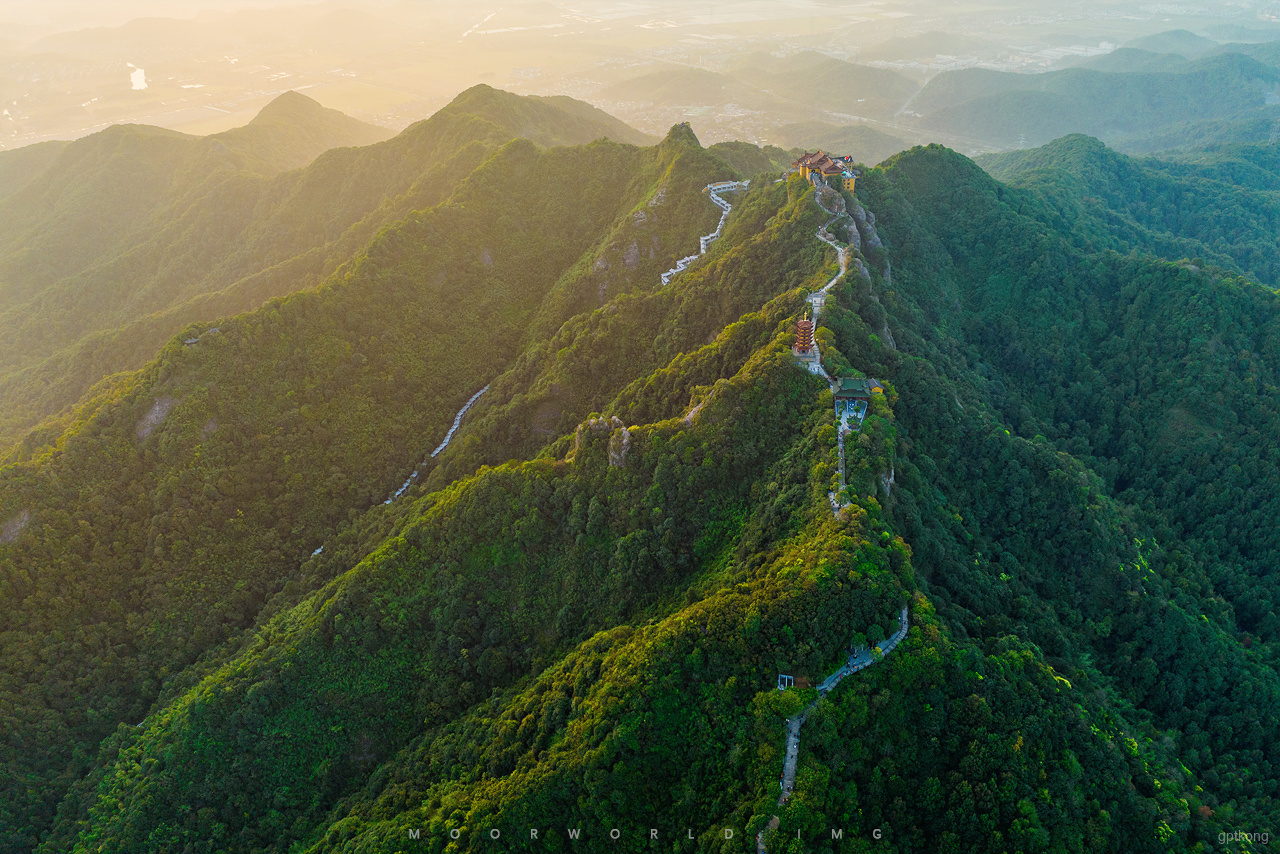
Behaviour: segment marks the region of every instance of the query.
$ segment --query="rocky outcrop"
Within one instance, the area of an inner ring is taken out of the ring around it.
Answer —
[[[614,429],[611,435],[608,454],[610,467],[622,467],[626,462],[631,437],[629,429],[615,416],[611,419]]]
[[[861,234],[861,238],[871,247],[882,248],[882,243],[874,227],[874,215],[855,202],[851,215],[856,223]]]
[[[22,531],[27,527],[31,518],[31,513],[25,509],[20,511],[3,524],[0,528],[0,544],[8,544],[14,542]]]
[[[163,423],[176,402],[175,398],[168,396],[156,397],[153,407],[137,422],[135,431],[138,439],[143,441],[150,436],[155,429]]]

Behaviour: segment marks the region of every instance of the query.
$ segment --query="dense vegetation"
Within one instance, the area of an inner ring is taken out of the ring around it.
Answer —
[[[1275,537],[1277,459],[1268,438],[1277,431],[1277,294],[1246,280],[1132,257],[1072,252],[1064,237],[1017,213],[1018,200],[954,155],[938,150],[901,155],[869,188],[891,241],[919,247],[896,253],[894,296],[902,326],[896,335],[929,361],[895,378],[901,394],[899,422],[931,461],[914,476],[923,495],[902,511],[903,534],[950,603],[939,612],[980,637],[1013,632],[1037,645],[1073,682],[1093,666],[1115,682],[1118,707],[1131,706],[1153,752],[1170,751],[1202,782],[1205,812],[1274,823],[1276,722],[1280,699],[1275,672]],[[964,382],[954,410],[923,403],[946,374]],[[971,543],[965,554],[952,551],[960,528]],[[1049,499],[1056,493],[1077,506],[1055,510]],[[1097,519],[1073,536],[1071,522]]]
[[[689,249],[685,235],[708,231],[717,218],[700,194],[682,189],[730,174],[722,164],[675,135],[666,146],[646,150],[614,143],[539,151],[528,141],[508,144],[469,176],[447,202],[380,233],[355,262],[320,289],[270,304],[256,313],[188,329],[166,347],[158,360],[80,408],[69,432],[50,443],[38,432],[23,447],[28,459],[0,471],[0,519],[17,521],[0,582],[5,654],[6,730],[15,741],[5,809],[36,812],[36,827],[48,822],[61,790],[85,768],[86,750],[122,719],[142,718],[167,678],[249,624],[331,529],[384,498],[442,437],[456,407],[515,356],[525,324],[565,310],[563,276],[597,258],[600,237],[632,219],[633,207],[652,211],[641,232],[649,256],[633,265],[650,281]],[[82,683],[75,692],[24,693],[22,689],[44,665],[36,650],[56,651],[57,684]],[[673,198],[651,207],[643,204],[671,185]],[[81,628],[71,637],[62,633],[69,620]]]
[[[1036,149],[980,157],[977,161],[997,179],[1037,194],[1044,205],[1027,209],[1050,224],[1072,233],[1079,246],[1095,250],[1137,251],[1174,261],[1186,260],[1243,273],[1275,287],[1280,278],[1280,146],[1221,145],[1181,152],[1176,159],[1132,158],[1111,150],[1095,139],[1073,134]]]
[[[705,259],[661,289],[656,278],[719,218],[701,191],[706,183],[777,166],[777,153],[736,145],[702,149],[685,126],[651,149],[607,142],[544,150],[524,140],[481,151],[465,177],[384,229],[322,285],[233,318],[189,327],[141,371],[105,382],[58,427],[32,433],[0,477],[0,714],[5,715],[0,847],[23,851],[489,851],[565,849],[573,827],[587,850],[616,850],[749,851],[776,812],[768,851],[1168,851],[1216,849],[1220,832],[1274,828],[1278,792],[1277,563],[1280,296],[1231,270],[1263,276],[1261,258],[1125,196],[1207,182],[1197,199],[1222,206],[1234,160],[1162,166],[1123,160],[1078,137],[1004,165],[1030,178],[1008,187],[943,147],[912,149],[865,173],[856,198],[851,271],[833,289],[817,331],[828,370],[877,376],[885,385],[860,433],[846,438],[847,507],[834,515],[827,497],[837,466],[831,393],[788,353],[804,294],[833,276],[835,255],[814,233],[827,220],[804,181],[757,174]],[[909,602],[912,630],[886,660],[842,682],[805,722],[795,793],[777,808],[785,720],[813,698],[812,689],[773,690],[777,672],[821,678],[853,644],[884,640]],[[439,441],[458,406],[484,384],[490,390],[402,499],[382,503]],[[1166,262],[1194,242],[1216,248],[1222,269]],[[1078,187],[1111,174],[1110,208]]]
[[[543,145],[581,144],[603,137],[630,143],[647,139],[611,117],[569,98],[523,99],[482,86],[463,93],[449,106],[384,143],[363,145],[388,134],[348,118],[293,92],[279,97],[247,126],[203,139],[141,126],[117,126],[66,146],[19,191],[0,201],[0,404],[0,448],[50,416],[64,412],[49,430],[65,427],[65,411],[106,375],[146,364],[167,340],[188,325],[256,308],[270,298],[314,286],[356,254],[384,226],[414,210],[440,203],[482,161],[508,140],[521,135]],[[24,157],[21,149],[0,156],[0,163]]]

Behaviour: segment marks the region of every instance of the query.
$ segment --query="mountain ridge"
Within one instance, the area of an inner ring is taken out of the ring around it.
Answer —
[[[557,99],[530,100],[481,85],[461,94],[453,106],[374,146],[332,149],[321,154],[306,168],[264,177],[231,164],[209,176],[198,166],[217,154],[225,135],[198,139],[140,130],[145,137],[201,146],[202,155],[187,147],[173,156],[171,168],[148,196],[137,191],[146,181],[113,182],[137,208],[119,209],[107,193],[94,193],[94,204],[79,213],[88,219],[121,223],[97,248],[105,257],[78,270],[46,275],[0,309],[0,327],[6,332],[6,346],[0,350],[0,399],[7,403],[8,417],[0,420],[0,444],[12,445],[18,436],[71,404],[105,373],[139,367],[182,323],[213,318],[204,308],[226,313],[247,310],[270,298],[315,285],[347,259],[384,224],[418,207],[437,203],[494,148],[525,132],[546,145],[581,143],[605,136],[648,139],[595,109]],[[327,123],[335,115],[299,95],[230,139],[246,146],[274,146],[301,138],[291,130],[298,105]],[[68,226],[57,240],[86,245],[81,228]],[[165,205],[164,180],[179,180],[180,192]],[[36,252],[27,246],[15,258],[45,257],[52,248]],[[143,157],[136,164],[145,173],[155,158]],[[123,130],[108,136],[129,138],[136,132]],[[23,281],[21,273],[11,272],[10,283]]]
[[[720,238],[666,286],[659,277],[720,220],[705,188],[776,161],[769,151],[703,149],[687,125],[648,149],[609,141],[543,148],[521,139],[486,148],[493,121],[464,112],[458,137],[440,132],[440,149],[469,134],[478,163],[438,198],[382,227],[321,285],[233,317],[191,325],[137,373],[107,382],[94,408],[23,460],[0,467],[0,580],[0,629],[18,655],[4,657],[7,724],[17,733],[59,733],[22,751],[5,742],[7,779],[40,779],[44,794],[13,788],[0,801],[0,839],[36,850],[401,851],[407,840],[492,851],[494,828],[516,850],[538,850],[572,827],[604,845],[610,829],[691,849],[826,850],[882,829],[882,845],[914,850],[1196,851],[1232,828],[1274,822],[1280,691],[1276,513],[1280,465],[1268,441],[1280,423],[1280,296],[1228,269],[1151,257],[1150,189],[1190,194],[1233,175],[1267,176],[1267,150],[1165,165],[1124,157],[1083,136],[989,162],[1011,185],[943,146],[912,147],[863,172],[853,195],[766,171],[735,192]],[[822,676],[857,647],[888,638],[906,600],[912,626],[889,659],[842,682],[808,714],[791,797],[777,804],[788,720],[809,706],[813,689],[777,690],[779,674]],[[828,375],[877,380],[859,424],[845,435],[832,389],[791,351],[810,296],[830,286],[814,337]],[[466,400],[475,401],[443,454],[427,457]],[[1174,247],[1198,237],[1186,219],[1165,227]],[[38,675],[50,691],[38,698],[17,690]]]

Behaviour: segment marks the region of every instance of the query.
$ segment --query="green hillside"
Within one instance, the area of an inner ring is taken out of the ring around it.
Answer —
[[[1058,193],[999,184],[963,157],[936,146],[903,152],[866,173],[837,233],[850,243],[850,273],[836,281],[817,334],[828,371],[881,378],[867,421],[844,441],[849,504],[834,514],[828,496],[838,469],[831,391],[794,362],[789,348],[805,295],[836,274],[835,254],[814,235],[830,218],[799,178],[734,193],[728,226],[705,259],[661,289],[656,278],[719,218],[700,188],[732,173],[679,127],[653,150],[606,142],[551,150],[509,142],[438,203],[390,225],[323,287],[184,334],[139,373],[121,378],[54,445],[0,471],[0,613],[6,642],[4,845],[48,851],[400,851],[411,845],[492,851],[495,827],[511,851],[564,844],[564,828],[581,827],[585,849],[604,849],[615,826],[638,851],[653,827],[669,850],[754,850],[758,831],[770,851],[848,850],[880,828],[886,850],[1207,850],[1228,828],[1274,826],[1280,685],[1276,675],[1276,494],[1280,297],[1233,275],[1084,246]],[[829,673],[851,645],[882,643],[908,603],[909,636],[880,663],[841,682],[807,717],[791,800],[777,807],[785,720],[815,697],[812,689],[774,690],[777,672]],[[458,406],[486,383],[489,389],[444,453],[420,467],[419,488],[381,504],[442,436]],[[1108,163],[1084,141],[1067,140],[1076,163]]]
[[[59,647],[55,694],[26,697],[9,708],[7,726],[15,733],[49,732],[53,740],[9,754],[4,838],[15,844],[14,810],[27,814],[27,827],[47,827],[65,787],[87,768],[94,746],[123,719],[142,718],[173,676],[249,626],[273,596],[295,597],[334,570],[310,564],[312,576],[298,587],[299,564],[329,533],[384,499],[441,438],[456,407],[518,355],[522,332],[535,320],[559,327],[564,307],[584,298],[579,273],[612,256],[619,265],[614,289],[651,282],[689,248],[686,236],[714,228],[716,213],[696,190],[728,170],[677,135],[661,147],[645,149],[614,143],[541,151],[528,141],[511,142],[488,158],[442,203],[382,231],[322,288],[270,303],[255,313],[188,328],[143,370],[119,382],[50,447],[32,446],[29,460],[0,472],[0,518],[15,522],[16,548],[3,556],[3,630],[9,639],[2,691],[14,697],[33,676],[35,650]],[[632,264],[598,241],[611,233],[645,242],[646,253]],[[654,205],[645,223],[633,223],[632,212],[665,188],[672,198]],[[75,617],[85,596],[107,603],[94,616]],[[83,626],[74,638],[63,639],[59,627],[70,620]],[[592,306],[611,291],[590,281]],[[41,589],[30,586],[37,565]]]
[[[51,141],[9,150],[0,151],[0,198],[11,195],[22,189],[45,169],[69,143],[61,141]]]
[[[1133,154],[1151,154],[1168,159],[1176,159],[1181,151],[1198,149],[1226,144],[1267,145],[1280,139],[1280,105],[1269,105],[1253,112],[1248,118],[1194,121],[1161,127],[1154,130],[1126,135],[1108,142],[1118,150]]]
[[[790,151],[774,146],[759,147],[750,143],[734,142],[721,142],[710,146],[708,150],[727,163],[739,174],[753,176],[762,173],[784,172],[790,169],[795,157]]]
[[[1211,51],[1218,47],[1218,43],[1212,39],[1196,34],[1184,29],[1178,29],[1137,38],[1125,43],[1125,47],[1158,53],[1179,55],[1189,59],[1194,59]]]
[[[353,256],[381,227],[414,209],[438,203],[499,145],[522,136],[544,145],[581,144],[602,137],[634,143],[648,139],[590,106],[564,98],[525,99],[482,86],[464,92],[444,110],[383,143],[327,151],[304,169],[269,175],[253,169],[294,164],[327,138],[334,145],[361,141],[374,131],[296,94],[281,96],[247,127],[202,139],[147,128],[115,128],[71,144],[41,178],[0,206],[0,216],[25,217],[27,232],[16,226],[0,265],[8,277],[0,314],[0,447],[74,403],[106,374],[142,366],[164,342],[188,324],[249,310],[271,298],[314,286]],[[70,259],[50,270],[50,258]]]
[[[393,134],[386,129],[358,121],[338,111],[322,107],[311,99],[296,92],[287,92],[271,102],[247,125],[207,137],[217,155],[226,156],[228,149],[241,158],[237,166],[241,170],[269,175],[306,166],[322,153],[336,147],[369,145],[390,138]]]
[[[705,104],[722,105],[733,102],[754,102],[761,94],[733,80],[726,75],[703,69],[681,67],[662,69],[611,85],[600,93],[603,98],[616,101],[635,101],[666,105]]]
[[[940,145],[903,151],[862,174],[856,197],[765,174],[724,195],[733,208],[707,254],[663,287],[657,279],[720,220],[704,186],[775,161],[770,151],[701,147],[685,125],[651,148],[604,141],[547,149],[522,139],[498,147],[438,200],[389,223],[320,287],[181,333],[141,370],[100,388],[57,437],[0,469],[0,697],[5,698],[0,847],[44,852],[758,851],[991,851],[1215,851],[1234,829],[1275,827],[1280,799],[1279,576],[1280,295],[1229,269],[1156,259],[1155,192],[1238,175],[1259,192],[1272,180],[1262,151],[1171,165],[1129,160],[1079,136],[998,162],[1012,187]],[[816,333],[823,371],[838,378],[877,377],[863,421],[839,435],[831,384],[796,362],[796,320],[828,286]],[[815,684],[854,653],[871,662],[820,697]],[[433,456],[460,405],[485,388],[444,451]],[[785,733],[805,708],[791,778]],[[1161,240],[1193,240],[1190,226],[1165,223]],[[1246,270],[1241,246],[1222,253]],[[891,647],[905,605],[905,639]],[[779,673],[802,683],[777,691]]]
[[[1173,261],[1191,259],[1248,275],[1272,287],[1280,286],[1280,146],[1221,146],[1182,155],[1178,161],[1130,158],[1109,149],[1097,140],[1075,134],[1037,149],[984,156],[978,162],[998,179],[1041,195],[1054,212],[1054,220],[1071,229],[1080,244],[1093,249],[1135,250]]]
[[[1181,73],[1191,69],[1194,62],[1176,53],[1158,53],[1132,47],[1121,47],[1109,53],[1084,59],[1073,67],[1109,72],[1168,72]]]
[[[858,116],[886,117],[894,115],[919,88],[918,82],[896,72],[847,62],[830,57],[805,52],[776,61],[770,67],[748,62],[734,69],[734,76],[776,97],[801,105],[826,111]]]
[[[1280,68],[1280,41],[1268,41],[1256,43],[1232,43],[1220,45],[1212,50],[1210,54],[1227,54],[1234,53],[1250,57],[1264,64],[1274,68]]]

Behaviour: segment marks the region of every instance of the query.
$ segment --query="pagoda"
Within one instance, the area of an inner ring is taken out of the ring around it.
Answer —
[[[814,322],[806,316],[806,317],[798,322],[796,335],[795,350],[798,354],[807,355],[814,349]]]

